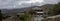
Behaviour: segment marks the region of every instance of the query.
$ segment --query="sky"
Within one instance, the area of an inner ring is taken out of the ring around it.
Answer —
[[[41,6],[47,4],[57,4],[60,0],[0,0],[0,9],[9,9],[20,8],[28,7],[33,6]]]

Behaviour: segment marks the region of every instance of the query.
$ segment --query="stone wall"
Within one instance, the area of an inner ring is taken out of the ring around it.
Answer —
[[[53,17],[46,18],[41,21],[60,21],[60,16],[51,16]]]

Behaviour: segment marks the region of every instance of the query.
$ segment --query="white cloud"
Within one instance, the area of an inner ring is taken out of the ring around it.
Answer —
[[[60,1],[58,0],[45,0],[43,1],[47,4],[56,4]]]
[[[31,6],[40,6],[46,4],[54,4],[58,2],[58,0],[0,0],[0,9],[6,9],[4,8],[8,9],[17,8],[22,8],[28,6],[26,7]]]
[[[28,1],[21,1],[17,3],[20,5],[23,3],[34,3],[39,2],[40,3],[44,1],[42,0],[32,0]]]
[[[45,0],[29,0],[33,3],[37,2],[41,2],[40,3],[44,1]]]
[[[44,2],[43,0],[30,0],[28,1],[19,1],[18,4],[18,6],[19,4],[21,8],[23,6],[23,7],[34,6],[35,4],[35,6],[39,5],[39,6],[44,4],[40,4]],[[21,6],[21,5],[22,5],[22,6]]]

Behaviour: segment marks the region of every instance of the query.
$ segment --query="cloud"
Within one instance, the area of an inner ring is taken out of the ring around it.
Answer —
[[[40,6],[46,4],[54,4],[58,3],[59,0],[0,0],[0,9],[9,9],[18,8],[22,8],[32,6]]]
[[[43,1],[47,4],[56,4],[60,1],[58,0],[45,0]]]

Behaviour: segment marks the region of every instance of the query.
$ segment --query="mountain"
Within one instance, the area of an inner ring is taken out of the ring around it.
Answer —
[[[46,7],[51,8],[55,5],[51,4],[45,4],[47,5],[39,6],[34,6],[30,7],[22,8],[10,9],[1,9],[3,14],[10,15],[12,15],[13,11],[15,13],[23,13],[25,11],[29,11],[27,10],[35,7]]]

